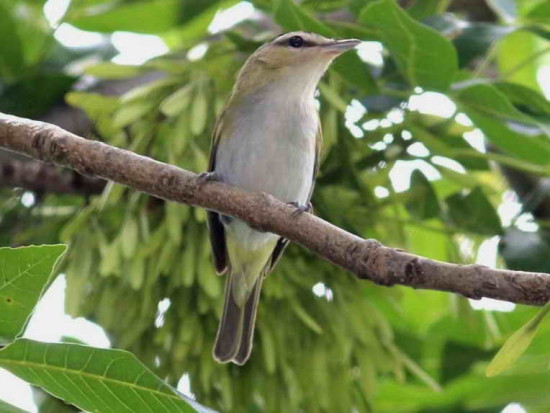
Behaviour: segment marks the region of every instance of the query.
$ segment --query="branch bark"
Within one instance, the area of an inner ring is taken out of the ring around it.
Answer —
[[[218,182],[213,182],[201,185],[195,173],[95,141],[86,140],[51,124],[33,121],[0,113],[0,147],[19,152],[40,160],[72,168],[82,174],[98,176],[166,200],[209,209],[245,220],[255,229],[276,233],[307,248],[323,258],[362,279],[368,279],[378,284],[388,286],[399,284],[415,288],[452,292],[476,299],[484,297],[531,305],[542,305],[550,300],[550,275],[542,273],[532,273],[508,270],[498,270],[476,265],[459,265],[435,261],[381,245],[378,241],[362,239],[308,213],[293,217],[294,208],[265,193],[252,193]]]
[[[88,196],[101,193],[105,186],[106,182],[102,179],[83,176],[73,171],[61,170],[53,166],[37,161],[8,160],[0,161],[0,187],[21,188],[43,194],[47,193],[62,194],[68,194]]]

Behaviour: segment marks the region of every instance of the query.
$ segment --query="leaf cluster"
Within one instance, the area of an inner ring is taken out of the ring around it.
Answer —
[[[395,0],[321,0],[297,2],[289,0],[255,0],[251,3],[261,16],[211,36],[207,30],[217,10],[233,6],[236,1],[129,1],[85,0],[72,2],[63,20],[79,29],[108,34],[121,30],[160,36],[172,51],[139,67],[109,63],[112,49],[106,44],[94,51],[106,58],[82,71],[106,84],[153,74],[156,79],[117,96],[59,87],[68,105],[83,110],[94,123],[94,138],[199,172],[206,170],[211,131],[240,66],[254,48],[277,33],[264,21],[275,22],[283,30],[310,30],[334,37],[356,37],[369,42],[336,61],[318,89],[324,137],[321,171],[313,200],[315,212],[336,225],[364,236],[438,260],[471,263],[491,237],[503,236],[502,257],[515,269],[548,270],[548,246],[543,221],[537,233],[523,231],[520,212],[504,221],[497,208],[511,195],[497,168],[509,167],[540,179],[549,176],[550,145],[548,123],[550,108],[536,77],[549,46],[550,1],[491,1],[499,22],[470,22],[448,11],[448,0],[418,1],[404,11]],[[545,388],[548,330],[542,322],[537,338],[509,374],[488,380],[483,373],[495,349],[535,313],[523,307],[511,313],[475,312],[465,299],[437,293],[364,285],[293,246],[266,283],[258,319],[258,332],[253,356],[247,367],[221,366],[211,361],[210,350],[219,316],[223,281],[214,275],[209,255],[204,211],[167,203],[109,184],[103,195],[85,201],[51,195],[31,208],[20,207],[21,194],[5,193],[10,218],[1,222],[7,238],[29,243],[46,228],[71,246],[63,268],[68,280],[67,311],[73,316],[85,316],[104,327],[117,347],[128,349],[173,384],[186,372],[198,400],[226,411],[278,411],[469,412],[496,411],[512,401],[520,402],[532,412],[544,411],[548,404]],[[33,84],[14,67],[1,78],[0,109],[25,114],[24,108],[9,107],[11,89],[24,102],[29,100],[15,86]],[[428,96],[453,110],[444,116],[438,108],[420,109],[416,103]],[[16,216],[32,215],[37,223],[15,232]],[[51,52],[34,67],[41,73],[56,54]],[[199,46],[207,50],[198,60],[190,51]]]

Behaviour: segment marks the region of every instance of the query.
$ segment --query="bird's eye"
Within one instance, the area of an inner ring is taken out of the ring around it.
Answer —
[[[302,47],[304,43],[304,39],[300,36],[293,36],[288,40],[289,46],[290,46],[294,48],[298,48]]]

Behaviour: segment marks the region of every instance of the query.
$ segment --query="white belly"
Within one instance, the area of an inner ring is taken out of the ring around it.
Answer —
[[[215,170],[222,181],[252,191],[261,191],[266,192],[285,202],[297,202],[302,205],[307,203],[312,186],[315,160],[315,143],[318,127],[318,117],[312,101],[280,104],[276,102],[260,102],[252,100],[234,109],[230,115],[231,119],[239,119],[239,122],[234,122],[229,126],[230,134],[222,139],[217,149]],[[254,231],[241,221],[233,220],[227,229],[234,232],[240,243],[257,247],[264,242],[274,239],[275,235]]]

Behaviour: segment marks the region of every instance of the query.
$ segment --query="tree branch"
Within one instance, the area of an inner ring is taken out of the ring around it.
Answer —
[[[105,181],[102,179],[83,176],[73,171],[61,170],[55,167],[38,161],[6,160],[0,161],[0,187],[21,188],[39,193],[71,194],[88,196],[101,193],[105,185]]]
[[[476,299],[486,297],[524,304],[541,305],[550,300],[550,276],[546,274],[492,269],[477,265],[458,265],[435,261],[384,246],[374,240],[366,240],[345,231],[319,218],[307,213],[293,217],[294,208],[265,193],[252,193],[218,182],[207,183],[201,186],[196,174],[167,164],[98,142],[84,139],[53,125],[7,115],[0,114],[0,146],[48,162],[69,167],[85,175],[94,175],[110,180],[163,199],[205,208],[242,219],[258,230],[276,233],[311,250],[319,256],[352,273],[361,279],[368,279],[378,284],[388,286],[398,284],[417,288],[452,292]]]

